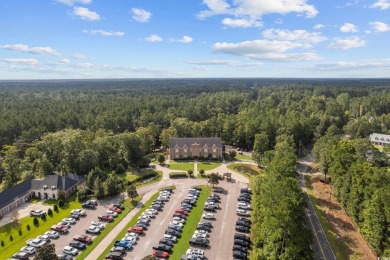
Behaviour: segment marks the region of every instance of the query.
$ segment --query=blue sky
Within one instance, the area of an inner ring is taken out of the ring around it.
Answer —
[[[55,79],[102,78],[248,77],[390,77],[390,0],[271,0],[89,0],[0,0],[0,79]]]

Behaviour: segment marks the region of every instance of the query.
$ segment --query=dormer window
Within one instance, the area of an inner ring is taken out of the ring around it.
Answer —
[[[56,188],[56,186],[51,186],[51,190],[53,190],[53,192]]]
[[[43,190],[46,190],[47,189],[47,185],[44,185],[43,188]]]
[[[377,137],[375,137],[375,140],[379,140],[379,138]]]

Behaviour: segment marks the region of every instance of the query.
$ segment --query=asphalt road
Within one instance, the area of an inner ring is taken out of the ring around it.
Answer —
[[[299,161],[298,172],[300,175],[300,185],[303,191],[306,195],[307,208],[305,208],[305,213],[307,217],[309,226],[312,232],[313,238],[312,244],[312,248],[315,254],[316,260],[331,260],[336,259],[328,240],[326,236],[316,213],[313,205],[307,193],[307,191],[304,178],[304,174],[308,165],[302,162],[304,161]]]

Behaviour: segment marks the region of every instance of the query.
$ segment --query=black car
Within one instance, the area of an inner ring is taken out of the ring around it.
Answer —
[[[144,219],[140,219],[140,221],[139,219],[137,223],[143,224],[147,226],[151,225],[150,224],[148,220]]]
[[[247,193],[252,194],[252,190],[248,188],[244,187],[242,189],[241,187],[241,191],[240,189],[241,193]]]
[[[61,260],[71,260],[74,258],[70,255],[66,254],[60,254],[56,256]]]
[[[159,250],[170,253],[172,251],[172,247],[168,245],[164,244],[160,243],[162,244],[160,244],[157,246],[151,247],[155,250]]]
[[[205,247],[205,248],[209,246],[210,242],[208,239],[204,238],[196,237],[198,238],[192,238],[189,240],[189,244],[192,246],[196,246]]]
[[[162,210],[162,206],[155,204],[153,205],[151,205],[150,208],[161,211]]]
[[[173,214],[173,217],[179,217],[183,219],[187,219],[187,216],[181,213],[177,213],[177,212]]]
[[[163,188],[162,191],[169,191],[171,194],[173,191],[174,190],[170,187],[165,187],[167,188]]]
[[[235,230],[239,232],[243,232],[248,233],[250,232],[250,229],[248,227],[239,225],[236,225]]]
[[[112,252],[106,255],[106,259],[113,259],[118,260],[116,259],[120,260],[124,258],[123,257],[121,253],[119,252]]]
[[[165,232],[165,234],[174,235],[172,236],[180,237],[181,235],[181,233],[175,230],[171,229],[167,229]]]
[[[78,214],[71,214],[67,217],[69,218],[73,218],[78,221],[79,219],[80,221],[80,215]]]
[[[234,239],[238,239],[243,240],[249,242],[250,240],[250,238],[246,235],[239,233],[235,233],[234,238]]]
[[[197,186],[192,186],[191,188],[196,190],[200,191],[203,189]]]
[[[191,212],[191,208],[183,206],[181,206],[181,209],[185,210],[183,211]]]
[[[238,197],[237,201],[240,202],[245,202],[250,203],[251,202],[251,198],[250,200],[249,198],[240,196],[241,197]]]
[[[125,206],[121,204],[113,204],[113,206],[118,208],[122,210],[126,209],[125,208]]]
[[[247,253],[240,251],[233,251],[233,257],[236,259],[242,259],[246,260],[247,258]]]
[[[240,220],[239,220],[237,221],[236,222],[236,227],[237,225],[244,226],[250,228],[250,226],[251,226],[249,222],[244,221]]]
[[[173,246],[173,242],[170,240],[165,239],[161,239],[159,242],[159,244],[165,244],[172,247]]]
[[[13,256],[14,259],[29,259],[29,254],[25,252],[17,252],[19,253],[15,253]]]
[[[233,245],[233,251],[239,251],[247,253],[247,250],[249,250],[245,247],[238,245]]]
[[[96,208],[96,205],[91,203],[85,202],[87,203],[82,203],[82,208],[87,208],[92,209]]]
[[[198,223],[198,226],[206,226],[210,228],[213,228],[213,226],[211,222],[206,221],[202,221]]]
[[[73,247],[77,249],[82,250],[86,248],[86,244],[79,241],[71,241],[69,244],[69,246]]]
[[[199,230],[204,230],[208,232],[211,232],[211,228],[207,226],[202,225],[198,225],[196,229]]]
[[[214,206],[208,205],[204,207],[204,211],[213,212],[217,211],[216,210]]]
[[[249,242],[241,239],[234,239],[234,245],[238,245],[248,248],[249,246]]]
[[[239,217],[238,220],[239,221],[243,221],[248,223],[251,224],[251,220],[248,218],[243,217]]]
[[[210,193],[209,198],[215,197],[219,199],[221,199],[221,197],[219,195],[215,194],[211,194]]]
[[[118,252],[122,254],[123,257],[126,253],[126,249],[125,248],[120,246],[115,246],[117,247],[113,247],[110,251],[111,252]]]

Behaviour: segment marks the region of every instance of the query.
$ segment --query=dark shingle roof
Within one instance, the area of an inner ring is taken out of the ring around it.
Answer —
[[[32,180],[28,179],[0,193],[0,209],[1,209],[5,207],[17,199],[21,198],[22,197],[31,191]]]
[[[213,147],[214,143],[217,147],[218,148],[222,148],[223,146],[221,138],[171,138],[169,147],[172,148],[173,148],[177,145],[179,147],[184,147],[184,145],[187,145],[190,149],[191,145],[195,143],[200,144],[200,147],[203,148],[205,144],[210,148]]]

